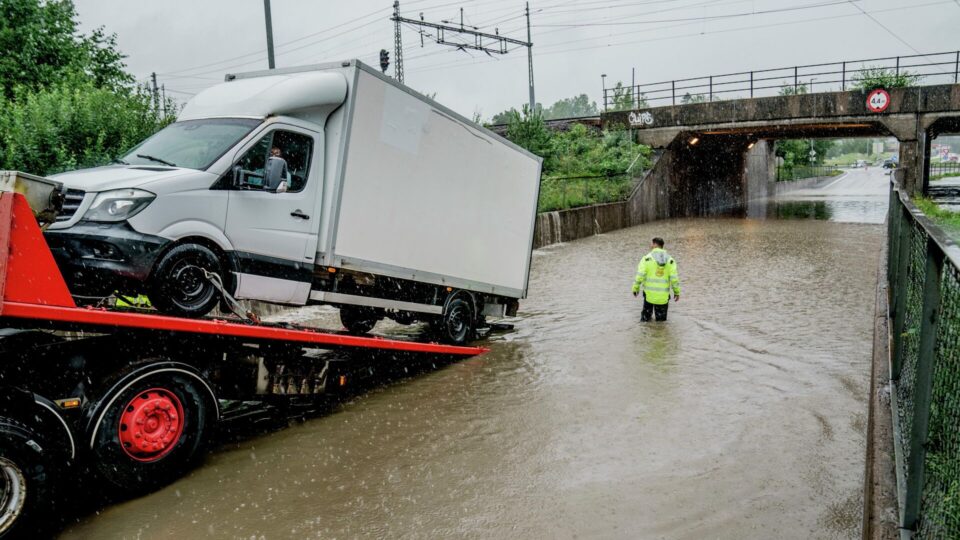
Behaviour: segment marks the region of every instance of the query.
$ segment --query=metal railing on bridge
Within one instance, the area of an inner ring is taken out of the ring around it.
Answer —
[[[929,173],[930,177],[958,174],[960,174],[960,162],[939,162],[935,163],[931,163],[929,167]]]
[[[898,76],[906,76],[913,85],[951,84],[960,82],[960,51],[946,52],[793,66],[780,68],[714,75],[603,89],[603,111],[621,110],[723,100],[819,92],[842,91],[854,88],[860,80],[881,71]]]
[[[891,192],[888,220],[888,275],[892,341],[890,375],[897,475],[897,487],[901,528],[915,532],[918,538],[951,539],[960,538],[960,249],[913,204],[909,196],[894,182]]]

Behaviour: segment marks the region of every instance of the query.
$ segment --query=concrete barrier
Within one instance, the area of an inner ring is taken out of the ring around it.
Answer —
[[[577,239],[656,220],[670,218],[670,174],[673,163],[670,150],[654,155],[651,167],[638,182],[626,201],[594,205],[572,209],[540,213],[537,217],[534,242],[534,249],[549,245]]]

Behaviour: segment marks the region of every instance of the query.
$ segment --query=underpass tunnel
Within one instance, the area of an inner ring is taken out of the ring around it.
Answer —
[[[802,124],[680,132],[666,149],[670,155],[670,216],[685,217],[725,214],[746,215],[751,200],[762,199],[772,195],[770,186],[776,181],[777,161],[774,149],[777,141],[796,139],[896,138],[890,130],[880,122],[834,123]]]
[[[670,147],[674,164],[671,176],[671,216],[705,216],[733,210],[742,207],[747,198],[743,177],[747,146],[754,140],[745,134],[708,134],[689,132],[679,134]]]

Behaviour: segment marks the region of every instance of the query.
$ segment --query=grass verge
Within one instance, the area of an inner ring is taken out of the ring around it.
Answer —
[[[956,212],[944,209],[931,199],[926,197],[918,197],[914,199],[914,203],[924,214],[947,232],[954,241],[960,242],[960,212]]]
[[[544,177],[541,183],[538,211],[542,212],[568,209],[597,204],[616,202],[624,200],[628,197],[633,187],[635,179],[627,176],[583,178],[556,178]]]

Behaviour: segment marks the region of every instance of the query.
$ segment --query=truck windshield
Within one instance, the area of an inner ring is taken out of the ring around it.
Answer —
[[[127,164],[146,165],[164,165],[202,170],[206,169],[262,121],[255,119],[218,118],[190,120],[170,124],[129,151],[121,160]]]

